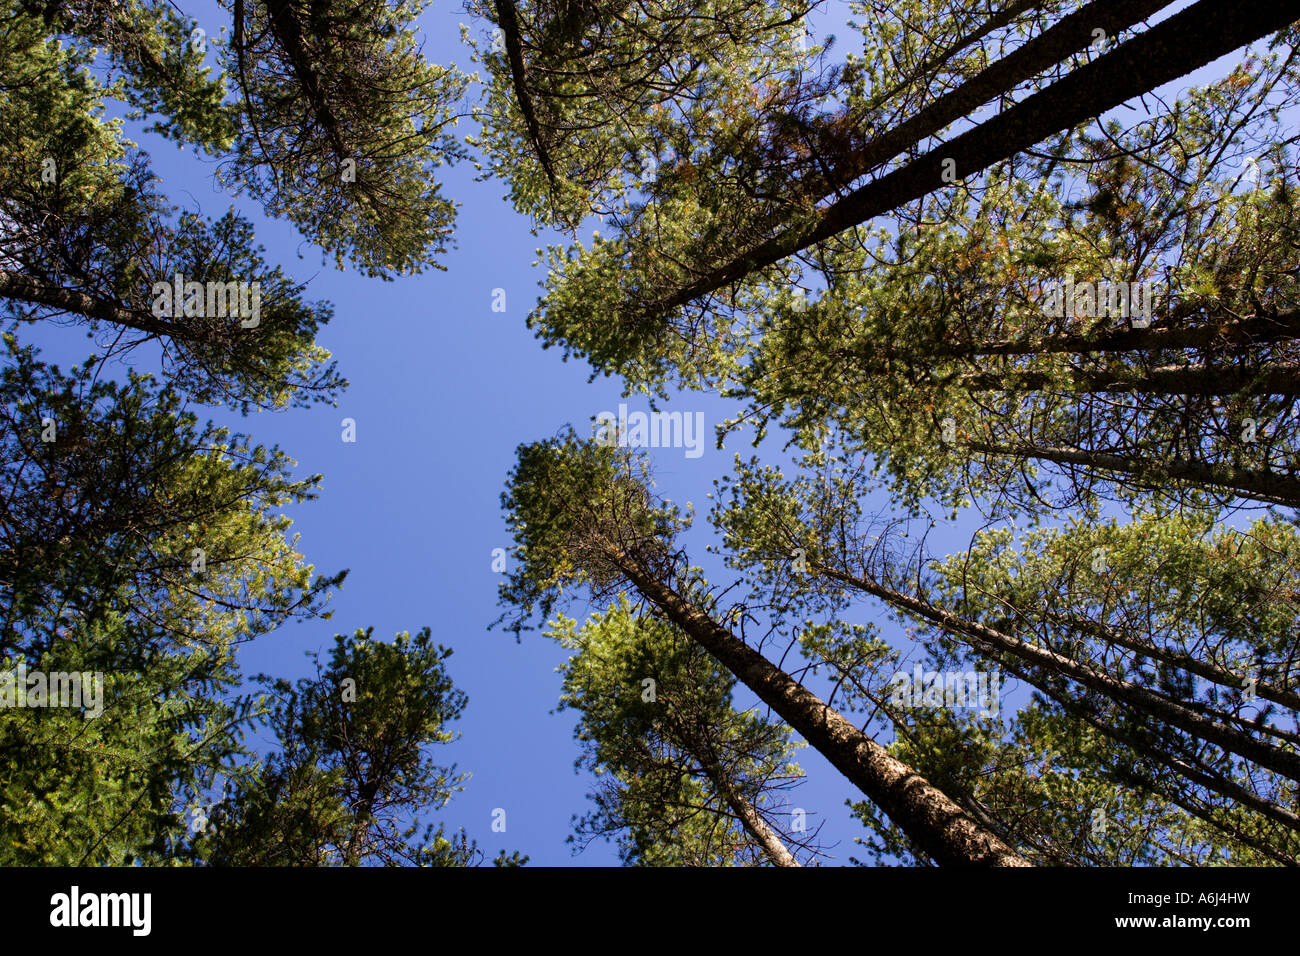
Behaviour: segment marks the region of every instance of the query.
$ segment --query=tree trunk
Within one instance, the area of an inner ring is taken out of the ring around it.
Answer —
[[[937,134],[952,123],[971,114],[981,106],[1060,63],[1071,55],[1084,50],[1094,44],[1097,29],[1113,37],[1171,4],[1169,0],[1095,0],[1067,16],[992,64],[954,90],[942,96],[903,122],[873,139],[836,174],[847,182],[856,179],[908,150],[919,142]],[[1010,22],[1016,15],[1041,4],[1029,2],[1011,5],[982,28],[977,36]]]
[[[324,131],[340,162],[353,156],[345,142],[335,114],[321,87],[321,79],[307,48],[298,16],[288,0],[267,0],[267,7],[274,36],[287,58],[316,118]]]
[[[775,832],[767,825],[755,807],[732,787],[725,774],[712,762],[701,761],[712,781],[747,831],[776,867],[799,867],[800,865]]]
[[[1031,865],[995,835],[980,826],[961,807],[817,697],[658,578],[649,569],[617,548],[610,547],[608,556],[645,597],[663,611],[668,618],[720,662],[824,756],[896,823],[921,849],[940,864],[966,866],[1026,866]]]
[[[641,317],[650,321],[852,227],[944,188],[946,183],[971,177],[1058,133],[1064,132],[1290,24],[1300,15],[1293,0],[1202,0],[981,124],[908,164],[868,183],[819,213],[811,223],[790,229],[714,269],[686,287],[646,306]]]
[[[1258,367],[1192,365],[1159,367],[1141,372],[1071,369],[1055,372],[1020,370],[982,372],[959,375],[954,384],[969,391],[996,392],[1030,392],[1048,390],[1063,392],[1134,393],[1166,395],[1216,396],[1235,395],[1247,390],[1254,394],[1293,396],[1300,393],[1300,369],[1291,364],[1271,362]]]
[[[173,323],[157,319],[150,313],[142,310],[123,308],[112,300],[104,299],[15,272],[0,270],[0,298],[8,298],[112,323],[154,335],[185,339],[185,329]]]
[[[1082,664],[1072,658],[1032,644],[912,596],[818,562],[812,567],[831,579],[884,600],[892,606],[931,622],[953,635],[963,637],[978,650],[996,650],[1016,657],[1031,666],[1059,674],[1087,688],[1133,708],[1296,781],[1300,781],[1300,755],[1250,736],[1213,717],[1204,715],[1174,700]]]
[[[1148,483],[1164,480],[1185,480],[1201,485],[1229,490],[1249,499],[1300,508],[1300,479],[1267,471],[1249,470],[1226,464],[1217,465],[1180,459],[1167,461],[1145,460],[1119,455],[1069,447],[1042,446],[1029,444],[1009,445],[970,441],[963,444],[973,452],[1027,459],[1038,459],[1056,463],[1130,474]]]
[[[1047,335],[1033,338],[962,344],[940,343],[928,348],[925,355],[913,356],[917,361],[930,361],[934,356],[969,357],[996,355],[1031,355],[1055,353],[1140,352],[1169,349],[1236,347],[1265,344],[1277,341],[1300,338],[1300,310],[1291,310],[1275,315],[1255,315],[1239,319],[1228,316],[1212,316],[1200,319],[1193,325],[1173,327],[1169,326],[1113,330],[1094,335],[1076,334]],[[867,358],[876,359],[875,346]]]
[[[507,59],[510,69],[515,96],[538,160],[553,188],[558,185],[557,180],[547,147],[544,142],[527,83],[527,68],[522,56],[522,43],[513,0],[493,0],[498,24],[502,32]]]

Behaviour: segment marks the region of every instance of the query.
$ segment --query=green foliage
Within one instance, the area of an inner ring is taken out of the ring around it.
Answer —
[[[214,79],[205,63],[203,34],[194,33],[195,23],[168,4],[157,2],[90,0],[70,0],[37,8],[35,4],[14,2],[6,4],[8,9],[24,11],[12,20],[20,33],[58,35],[64,38],[64,54],[78,57],[94,49],[107,54],[109,68],[104,78],[103,90],[131,107],[128,118],[158,117],[146,131],[175,141],[194,143],[213,156],[230,147],[235,129],[234,112],[224,101],[227,91],[224,74]],[[69,152],[56,152],[49,155],[69,158]]]
[[[862,501],[872,486],[856,472],[812,454],[791,479],[756,462],[738,466],[712,518],[724,535],[728,564],[746,571],[757,601],[768,599],[784,619],[807,613],[800,641],[816,672],[829,672],[843,706],[886,719],[898,735],[892,752],[1005,838],[1039,862],[1074,865],[1277,863],[1294,859],[1297,844],[1286,808],[1294,802],[1295,776],[1261,765],[1295,752],[1289,715],[1299,704],[1287,674],[1295,649],[1296,538],[1293,523],[1262,519],[1243,529],[1223,527],[1210,511],[1140,512],[1126,523],[1085,513],[1059,528],[980,530],[965,550],[939,561],[902,539],[907,522],[863,519]],[[1006,729],[999,720],[962,715],[951,710],[898,706],[886,679],[899,655],[920,643],[939,667],[995,669],[1036,691]],[[854,808],[874,832],[871,844],[877,863],[898,855],[928,861],[878,810],[864,804]],[[907,629],[897,651],[873,638],[874,627],[851,626],[855,595],[871,595]],[[1211,741],[1185,722],[1187,712],[1205,716],[1233,733]]]
[[[226,404],[241,412],[335,400],[345,383],[316,337],[332,310],[263,257],[249,222],[231,211],[216,221],[171,207],[119,118],[153,120],[147,131],[223,160],[222,176],[294,222],[341,263],[348,256],[370,275],[417,272],[446,248],[455,211],[434,179],[437,168],[466,154],[450,131],[467,78],[424,61],[411,25],[422,3],[234,3],[230,44],[162,2],[77,0],[41,6],[13,0],[0,9],[0,116],[11,150],[0,176],[3,234],[0,298],[11,321],[0,378],[0,465],[6,492],[0,522],[0,666],[103,675],[103,714],[48,708],[0,710],[0,859],[14,863],[340,862],[463,865],[482,857],[466,836],[417,826],[417,815],[441,808],[463,778],[427,760],[426,746],[451,739],[444,728],[464,707],[427,632],[388,644],[340,643],[316,683],[274,684],[272,699],[241,697],[234,648],[292,619],[325,618],[324,603],[345,575],[319,576],[300,552],[281,509],[313,498],[321,476],[297,479],[285,454],[199,420],[189,403]],[[23,323],[52,320],[82,326],[101,351],[66,374],[18,343]],[[258,313],[169,309],[175,277],[211,288],[254,287]],[[120,383],[103,374],[107,360],[157,341],[163,385],[131,369]],[[278,732],[283,749],[264,764],[250,757],[241,740],[255,720]],[[236,821],[237,840],[197,824],[219,781],[226,788],[213,817]],[[346,677],[365,688],[343,713],[325,683]],[[210,45],[229,72],[214,77],[207,64]],[[521,865],[523,857],[501,853],[495,865]]]
[[[351,638],[338,634],[324,663],[313,653],[317,674],[294,685],[282,679],[270,683],[273,702],[266,723],[278,740],[278,749],[212,811],[211,831],[194,839],[193,851],[211,865],[391,865],[464,866],[482,856],[463,833],[448,835],[442,826],[420,825],[420,816],[443,808],[467,776],[435,763],[430,748],[455,739],[447,726],[461,715],[468,699],[454,685],[443,664],[452,651],[434,643],[427,627],[415,635],[399,633],[390,644],[371,639],[372,629],[358,630]],[[522,865],[518,854],[508,857],[502,852],[495,865]]]
[[[803,17],[816,3],[745,0],[661,0],[629,7],[614,3],[592,3],[579,8],[552,0],[501,3],[476,0],[470,9],[496,24],[501,37],[485,46],[475,41],[476,57],[490,73],[481,134],[473,141],[487,151],[492,171],[509,182],[514,207],[540,222],[574,230],[586,215],[623,215],[670,182],[709,174],[699,161],[715,147],[733,146],[741,137],[746,105],[757,101],[765,84],[773,87],[799,63],[815,61],[816,47],[801,53],[797,44]],[[509,52],[516,42],[523,71],[517,75]]]
[[[122,353],[150,339],[164,340],[163,368],[172,384],[202,402],[225,402],[243,410],[334,400],[344,383],[314,336],[332,315],[327,304],[305,302],[300,286],[263,260],[248,222],[231,212],[213,223],[189,211],[178,216],[156,189],[144,157],[122,136],[121,121],[104,119],[106,99],[130,99],[131,86],[92,71],[91,38],[109,43],[110,62],[144,70],[146,79],[131,74],[159,109],[175,107],[168,130],[215,152],[228,146],[232,133],[203,125],[231,121],[216,101],[225,93],[221,81],[208,85],[199,54],[176,32],[187,28],[167,9],[88,5],[62,5],[59,26],[74,33],[67,41],[54,41],[40,17],[14,12],[0,47],[0,74],[8,84],[0,93],[0,116],[9,132],[13,157],[0,172],[0,194],[7,210],[0,289],[8,314],[24,322],[68,314],[101,339],[104,350]],[[158,315],[155,283],[171,284],[178,273],[188,282],[258,285],[262,310],[252,327],[229,315]],[[155,47],[177,33],[177,40],[165,55]]]
[[[1,529],[4,541],[0,580],[7,624],[0,641],[5,648],[44,648],[66,614],[95,616],[110,608],[182,647],[227,647],[271,630],[290,617],[309,618],[320,613],[328,593],[344,575],[319,576],[295,549],[288,518],[272,510],[312,498],[319,476],[296,480],[288,474],[293,462],[276,449],[250,444],[247,438],[197,421],[174,390],[156,387],[147,376],[132,376],[126,385],[96,379],[97,362],[91,361],[65,376],[7,338],[9,366],[0,373],[0,402],[7,413],[0,438],[8,504]]]
[[[500,502],[511,524],[518,562],[500,588],[500,603],[517,609],[508,626],[518,635],[533,615],[548,618],[564,590],[583,583],[597,591],[619,580],[620,568],[608,558],[604,544],[617,538],[628,553],[665,553],[677,532],[690,524],[673,505],[656,505],[648,494],[646,460],[615,447],[612,442],[579,439],[570,428],[558,437],[517,447],[517,463],[510,473]]]
[[[580,713],[575,735],[584,749],[579,764],[594,772],[598,787],[590,796],[596,808],[578,821],[571,841],[584,845],[597,837],[616,838],[624,863],[646,865],[705,865],[752,864],[766,861],[761,847],[737,813],[747,804],[778,832],[786,815],[774,800],[803,775],[793,762],[789,727],[769,722],[753,711],[738,712],[731,703],[735,679],[694,643],[668,624],[634,612],[625,598],[579,628],[576,621],[560,617],[546,634],[576,652],[560,672],[565,676],[560,706]],[[803,838],[785,834],[787,845]]]
[[[476,0],[468,6],[502,41],[474,51],[489,73],[476,139],[517,210],[574,240],[545,250],[545,296],[529,320],[539,339],[646,393],[708,388],[743,406],[720,430],[780,427],[803,453],[791,478],[755,458],[718,483],[722,554],[751,586],[751,601],[718,616],[716,595],[675,544],[693,516],[654,499],[647,460],[570,431],[520,448],[503,500],[519,558],[499,594],[515,635],[581,589],[606,610],[583,625],[560,616],[547,633],[569,649],[561,708],[577,711],[581,762],[599,781],[573,839],[616,838],[624,862],[647,865],[780,863],[786,846],[812,860],[818,847],[782,827],[777,794],[797,779],[789,728],[735,708],[731,675],[697,641],[749,674],[730,622],[756,619],[797,641],[811,674],[834,681],[833,703],[893,731],[892,753],[1033,862],[1076,865],[1293,863],[1297,857],[1295,687],[1300,498],[1296,162],[1283,115],[1300,93],[1295,28],[1218,80],[1170,102],[1154,99],[1137,122],[1090,121],[963,181],[889,191],[929,151],[1093,58],[1077,43],[996,89],[981,88],[929,127],[916,120],[1075,9],[1061,2],[851,4],[862,45],[831,64],[831,43],[799,43],[816,0],[651,0],[647,3]],[[104,711],[0,708],[0,863],[469,866],[483,857],[469,837],[427,823],[465,779],[431,755],[465,706],[427,629],[386,643],[341,635],[309,680],[270,680],[266,697],[240,696],[234,647],[291,619],[320,618],[335,577],[316,576],[278,509],[312,498],[320,476],[297,480],[282,452],[199,421],[187,402],[270,409],[334,400],[345,383],[315,338],[332,311],[265,258],[244,218],[177,214],[114,113],[219,160],[222,180],[292,222],[336,261],[381,279],[440,267],[457,214],[436,176],[469,153],[453,132],[471,77],[425,61],[414,26],[425,0],[231,0],[228,41],[155,0],[0,1],[0,118],[11,152],[0,173],[0,298],[11,321],[1,379],[0,668],[104,674]],[[1012,720],[897,705],[885,677],[920,647],[934,666],[999,667],[1034,691]],[[176,277],[203,283],[259,283],[261,319],[250,328],[227,316],[158,314],[155,287]],[[1151,327],[1093,309],[1045,309],[1048,291],[1065,279],[1164,284]],[[910,519],[977,508],[988,521],[963,552],[935,561],[900,518],[866,521],[872,496]],[[101,353],[66,374],[18,344],[24,322],[67,320],[99,339]],[[873,804],[856,804],[876,860],[932,861]],[[104,360],[150,341],[161,345],[163,379],[100,380]],[[629,584],[676,607],[680,630],[620,597]],[[255,723],[279,740],[263,760],[242,747]],[[884,603],[886,617],[859,624],[853,604],[863,594]],[[614,235],[577,241],[590,215],[610,220]],[[1268,510],[1248,527],[1227,512],[1244,505]]]
[[[9,863],[99,865],[172,861],[187,824],[180,811],[219,774],[237,778],[242,772],[238,731],[256,713],[256,702],[234,695],[239,680],[233,647],[290,620],[323,616],[323,603],[344,575],[318,576],[293,546],[288,519],[272,510],[312,497],[315,479],[293,480],[285,455],[198,421],[175,392],[138,375],[123,384],[98,379],[94,360],[64,375],[8,336],[6,342],[8,365],[0,374],[0,466],[7,503],[0,524],[0,602],[5,622],[0,634],[2,668],[102,675],[102,713],[90,718],[62,708],[0,709],[0,753],[6,769],[0,804],[0,857]]]
[[[244,99],[235,153],[224,176],[264,203],[270,213],[288,218],[342,265],[346,257],[368,276],[418,273],[444,251],[455,217],[455,203],[442,196],[436,178],[439,168],[466,156],[458,139],[449,132],[469,81],[455,69],[426,62],[411,24],[427,4],[422,0],[332,0],[307,4],[290,0],[236,0],[231,4],[235,36],[225,52],[225,63]]]
[[[180,809],[211,784],[215,772],[240,777],[238,729],[254,714],[255,702],[229,696],[239,678],[231,660],[219,647],[168,651],[165,634],[150,633],[148,623],[135,623],[110,610],[91,618],[68,615],[51,646],[38,654],[8,651],[0,662],[0,680],[11,680],[24,662],[28,671],[98,674],[102,683],[99,714],[77,708],[0,708],[0,858],[6,866],[170,864],[188,823]]]
[[[1038,865],[1131,866],[1261,865],[1272,861],[1218,832],[1168,800],[1097,773],[1115,764],[1115,742],[1085,725],[1032,704],[1021,709],[1009,726],[937,709],[898,716],[898,739],[890,751],[916,768],[943,790],[1013,830],[1021,847]],[[863,841],[875,865],[899,858],[929,862],[877,809],[863,800],[851,808],[872,833]]]

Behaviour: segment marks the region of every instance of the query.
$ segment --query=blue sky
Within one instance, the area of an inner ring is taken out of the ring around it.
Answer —
[[[530,222],[512,211],[501,182],[477,182],[471,164],[444,170],[444,192],[461,203],[454,248],[442,259],[448,270],[386,282],[335,269],[287,223],[266,219],[254,203],[220,193],[214,180],[215,163],[134,131],[172,201],[218,218],[231,203],[255,223],[269,260],[300,281],[309,280],[308,297],[332,301],[336,316],[319,337],[351,384],[337,406],[236,418],[216,409],[209,416],[279,446],[300,463],[300,474],[324,473],[321,497],[292,511],[301,549],[322,573],[349,567],[349,577],[332,602],[332,621],[290,626],[242,648],[244,674],[307,675],[306,651],[325,651],[333,635],[373,625],[377,639],[430,625],[438,641],[455,649],[447,668],[470,702],[456,728],[463,737],[437,754],[472,774],[464,790],[436,818],[467,831],[491,857],[501,848],[527,853],[534,864],[585,865],[617,863],[613,847],[599,842],[575,858],[566,842],[573,814],[585,812],[588,779],[574,772],[573,716],[554,713],[564,652],[535,632],[518,645],[508,633],[485,630],[498,613],[491,550],[510,546],[498,499],[517,444],[550,436],[568,423],[585,432],[589,419],[626,401],[632,410],[647,410],[645,399],[620,399],[621,385],[606,377],[588,383],[589,368],[543,349],[524,325],[544,278],[535,253],[550,237],[530,235]],[[703,550],[709,538],[703,514],[712,479],[728,472],[733,452],[750,453],[748,444],[733,438],[724,452],[713,447],[712,426],[736,410],[712,395],[676,395],[668,409],[704,413],[708,438],[703,455],[691,460],[678,448],[653,452],[660,494],[679,502],[694,501],[702,519],[688,541],[693,559],[716,581],[731,580]],[[843,805],[861,795],[821,758],[806,749],[799,754],[809,780],[789,796],[819,824],[833,864],[847,863],[861,828]],[[458,35],[464,12],[436,5],[421,17],[430,59],[474,69]],[[80,333],[45,326],[25,335],[61,364],[85,358],[89,344]],[[213,35],[229,18],[213,4],[182,4]],[[861,620],[875,618],[887,636],[898,632],[879,612],[864,608]],[[342,442],[342,419],[356,420],[356,443]],[[490,831],[495,808],[506,810],[506,833]],[[506,312],[492,311],[494,289],[505,289]],[[965,538],[947,535],[932,542],[940,552]]]

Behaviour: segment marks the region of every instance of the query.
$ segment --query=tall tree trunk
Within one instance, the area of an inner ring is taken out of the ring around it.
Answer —
[[[776,833],[763,819],[753,804],[736,791],[724,774],[715,764],[701,761],[710,779],[736,815],[743,826],[776,867],[799,867],[800,865]]]
[[[338,121],[330,104],[322,89],[321,78],[306,44],[298,14],[288,0],[266,0],[272,30],[311,106],[312,112],[326,134],[340,162],[353,155],[344,141]]]
[[[1046,614],[1044,620],[1051,625],[1057,625],[1086,634],[1133,651],[1140,655],[1164,662],[1224,687],[1242,689],[1244,682],[1241,677],[1208,661],[1187,654],[1174,652],[1122,630],[1087,619]],[[1300,712],[1300,694],[1259,681],[1254,689],[1259,697]]]
[[[1300,14],[1293,0],[1202,0],[981,124],[909,163],[859,188],[819,213],[809,224],[794,227],[714,269],[683,288],[645,306],[641,318],[653,320],[845,230],[942,189],[947,181],[969,178],[1058,133],[1063,132],[1207,64],[1221,56],[1291,24]]]
[[[672,720],[673,731],[681,746],[699,765],[746,830],[774,865],[784,867],[799,867],[800,865],[774,830],[768,825],[752,802],[747,799],[737,790],[710,743],[694,732],[685,720]]]
[[[973,113],[978,108],[1094,44],[1097,30],[1114,37],[1171,4],[1170,0],[1095,0],[1075,11],[992,64],[954,90],[942,96],[900,124],[876,137],[856,155],[849,157],[846,169],[836,171],[837,177],[845,181],[856,179],[908,150],[919,142],[937,134],[950,124]],[[1042,4],[1029,2],[1012,4],[982,27],[974,36],[979,37],[1011,21],[1015,16]],[[824,194],[815,198],[819,200],[827,198]]]
[[[544,141],[527,81],[527,67],[523,59],[522,42],[513,0],[493,0],[498,26],[502,31],[507,61],[509,65],[517,104],[524,121],[537,158],[553,188],[559,186],[549,153]]]
[[[1059,674],[1117,702],[1131,707],[1296,781],[1300,781],[1300,755],[1253,737],[1212,716],[1207,716],[1177,701],[1084,665],[1072,658],[1032,644],[981,623],[967,619],[924,600],[822,563],[811,566],[830,579],[881,599],[894,607],[936,624],[952,635],[963,637],[978,650],[996,650],[1016,657],[1032,667]]]
[[[1230,490],[1248,499],[1300,508],[1300,479],[1268,471],[1252,470],[1226,464],[1215,464],[1177,459],[1166,461],[1137,459],[1133,457],[1070,447],[1043,446],[1026,443],[1014,445],[969,441],[962,445],[974,452],[1023,459],[1037,459],[1094,470],[1118,472],[1131,475],[1146,483],[1168,480],[1183,480],[1209,487]]]
[[[1061,334],[1000,341],[960,343],[938,343],[926,349],[926,354],[911,356],[920,362],[931,362],[934,356],[967,357],[998,355],[1030,355],[1056,353],[1139,352],[1167,349],[1243,347],[1300,338],[1300,310],[1293,309],[1276,315],[1262,314],[1238,319],[1230,316],[1212,316],[1187,326],[1155,326],[1142,329],[1117,329],[1096,335],[1078,334]],[[878,357],[878,347],[874,345],[863,357],[873,360]]]
[[[1248,389],[1254,394],[1283,395],[1300,395],[1300,369],[1289,363],[1270,362],[1258,367],[1193,365],[1160,367],[1141,371],[1120,371],[1071,369],[1055,372],[1010,369],[1004,372],[995,371],[963,374],[958,376],[954,384],[969,391],[996,392],[1030,392],[1048,390],[1059,391],[1208,396],[1236,395]]]
[[[1264,798],[1218,772],[1208,771],[1202,766],[1194,766],[1178,756],[1163,749],[1155,748],[1126,731],[1100,718],[1084,705],[1091,702],[1091,695],[1084,694],[1074,699],[1057,688],[1039,688],[1045,696],[1055,701],[1069,713],[1093,727],[1106,736],[1138,753],[1167,767],[1177,776],[1254,810],[1292,830],[1300,831],[1300,816]],[[1223,822],[1208,809],[1194,810],[1172,795],[1178,792],[1149,779],[1146,784],[1153,792],[1161,794],[1209,824],[1227,833],[1233,832],[1223,829]],[[1030,684],[1029,671],[1023,668],[1013,672]],[[1270,852],[1265,843],[1252,841],[1251,845],[1264,852]]]
[[[942,864],[966,866],[1029,866],[1028,862],[907,765],[897,759],[842,716],[660,579],[646,566],[611,544],[606,553],[641,594],[724,666],[832,763],[933,859]]]
[[[8,298],[105,321],[154,335],[172,337],[180,340],[186,338],[186,329],[176,323],[157,319],[148,311],[126,308],[111,299],[100,298],[20,273],[0,269],[0,298]]]

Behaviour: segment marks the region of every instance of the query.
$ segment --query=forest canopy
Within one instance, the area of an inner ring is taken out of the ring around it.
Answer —
[[[430,298],[457,266],[456,237],[488,214],[454,197],[466,167],[505,196],[515,228],[538,237],[537,300],[523,320],[495,287],[491,309],[652,408],[653,441],[613,414],[589,430],[585,406],[515,446],[499,503],[511,546],[494,551],[497,628],[559,656],[558,676],[534,674],[572,727],[571,751],[588,793],[567,834],[574,852],[605,842],[626,866],[800,866],[848,862],[924,866],[1296,865],[1300,859],[1300,57],[1295,5],[1281,0],[899,0],[467,0],[461,66],[426,54],[427,4],[413,0],[220,0],[221,27],[162,0],[0,0],[0,118],[10,156],[0,167],[0,409],[0,862],[7,865],[468,866],[490,861],[475,835],[442,819],[471,777],[441,756],[471,708],[452,651],[495,638],[447,624],[441,605],[472,602],[447,587],[417,597],[431,624],[381,639],[370,626],[331,636],[293,676],[243,673],[244,646],[329,620],[349,571],[317,571],[284,509],[309,513],[327,478],[256,435],[344,399],[360,357],[321,344],[332,323],[350,322],[257,237],[282,225],[359,284],[419,282]],[[706,517],[660,491],[665,454],[704,395],[730,409],[713,438],[753,445],[713,471]],[[813,773],[839,775],[861,860],[829,841],[798,798]],[[162,142],[186,148],[232,205],[208,215],[148,151]],[[446,453],[500,463],[517,443],[484,426],[479,446]],[[493,812],[491,863],[518,866],[523,856]],[[41,353],[79,333],[75,365]],[[504,356],[447,352],[457,363],[489,369]],[[378,547],[345,541],[360,564]]]

